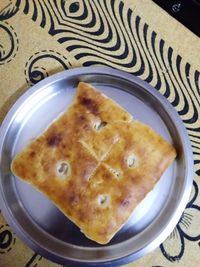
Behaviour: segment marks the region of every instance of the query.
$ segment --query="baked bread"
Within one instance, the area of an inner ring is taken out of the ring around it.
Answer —
[[[42,192],[72,221],[76,224],[87,237],[101,244],[107,244],[115,234],[127,221],[135,208],[152,189],[163,173],[176,157],[176,150],[153,130],[146,125],[136,120],[116,103],[88,84],[80,82],[74,101],[67,111],[51,124],[44,133],[43,133],[16,155],[11,164],[11,169],[14,175],[29,183]]]

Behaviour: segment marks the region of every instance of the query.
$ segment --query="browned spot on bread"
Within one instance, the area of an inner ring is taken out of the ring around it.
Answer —
[[[73,192],[72,192],[68,195],[68,199],[67,197],[69,205],[75,205],[79,202],[79,198],[78,195]]]
[[[34,158],[36,154],[36,152],[35,151],[31,151],[29,155],[30,155],[31,158]]]
[[[81,115],[78,117],[80,121],[84,121],[86,119],[84,115]]]
[[[86,125],[83,126],[83,129],[87,131],[88,131],[90,130],[90,126],[86,124]]]
[[[107,180],[111,180],[112,178],[111,174],[106,172],[103,176],[104,179]]]
[[[56,134],[54,135],[53,135],[47,138],[47,144],[50,146],[58,146],[62,139],[62,136],[60,134]]]
[[[98,114],[98,104],[93,100],[89,98],[85,97],[79,97],[80,103],[86,107],[90,112],[94,114]]]
[[[101,236],[106,236],[108,232],[109,231],[105,228],[102,228],[99,232],[98,234]]]
[[[121,206],[125,207],[129,206],[130,202],[128,199],[124,199],[121,203]]]

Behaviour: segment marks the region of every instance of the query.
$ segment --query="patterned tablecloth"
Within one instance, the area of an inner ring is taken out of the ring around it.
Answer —
[[[193,147],[195,169],[192,193],[187,206],[179,222],[173,232],[162,245],[145,257],[126,266],[165,267],[175,266],[182,267],[200,267],[200,197],[199,193],[200,175],[200,40],[151,1],[145,0],[140,1],[132,0],[3,0],[0,3],[0,120],[2,120],[13,103],[25,90],[45,77],[62,70],[82,66],[108,65],[114,68],[123,70],[139,77],[149,83],[168,99],[178,112],[186,127]],[[7,224],[2,215],[0,215],[0,267],[59,266],[35,253],[18,238]]]

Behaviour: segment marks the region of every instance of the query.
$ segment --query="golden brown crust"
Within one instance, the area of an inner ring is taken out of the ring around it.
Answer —
[[[176,156],[175,149],[149,127],[135,120],[124,110],[114,102],[106,97],[89,85],[80,82],[75,99],[71,107],[61,116],[41,135],[16,156],[12,162],[11,169],[14,174],[34,186],[49,197],[67,217],[80,227],[81,231],[89,238],[101,244],[106,244],[128,219],[135,208],[152,188]]]
[[[88,110],[93,114],[101,118],[102,121],[106,121],[108,123],[116,121],[130,121],[132,120],[132,116],[116,103],[98,91],[93,89],[95,88],[90,85],[82,82],[80,82],[78,87],[77,96],[77,100],[78,104],[80,104]]]

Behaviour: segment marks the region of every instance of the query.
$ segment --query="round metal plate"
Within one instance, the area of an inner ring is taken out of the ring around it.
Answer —
[[[120,265],[139,258],[158,246],[170,233],[177,223],[187,203],[191,189],[193,174],[193,162],[192,151],[186,131],[182,122],[176,112],[167,100],[158,92],[148,84],[129,74],[109,68],[102,67],[96,68],[81,68],[64,71],[48,78],[35,85],[19,98],[7,115],[0,129],[0,155],[1,163],[0,176],[0,203],[3,214],[16,233],[32,248],[42,255],[60,264],[83,265],[87,266]],[[135,210],[127,224],[119,231],[109,244],[102,246],[86,238],[75,225],[66,218],[48,199],[29,185],[15,178],[10,171],[10,164],[13,156],[29,142],[38,135],[63,111],[69,106],[74,96],[76,87],[79,81],[84,81],[92,84],[102,92],[116,101],[137,119],[149,125],[175,146],[178,153],[178,157],[161,178],[155,187]]]

